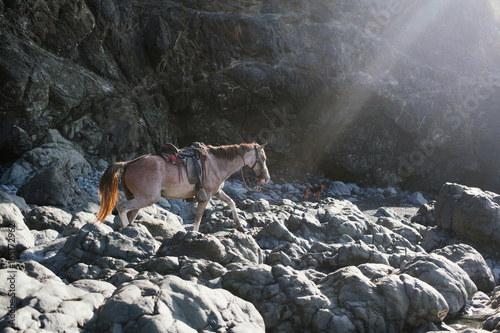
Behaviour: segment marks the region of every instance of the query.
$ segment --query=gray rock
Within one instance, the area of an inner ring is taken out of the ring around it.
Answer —
[[[358,332],[360,327],[369,327],[376,331],[401,331],[405,325],[416,326],[429,321],[438,322],[446,316],[448,309],[445,299],[432,287],[408,275],[391,275],[372,280],[363,275],[360,270],[352,266],[337,271],[319,279],[314,279],[304,271],[297,271],[290,267],[279,265],[271,267],[265,265],[237,264],[232,266],[223,277],[222,286],[234,294],[251,301],[263,315],[267,330],[276,331],[283,329],[324,331],[331,330],[346,332]],[[281,315],[276,317],[276,310]]]
[[[182,224],[183,222],[182,217],[174,214],[165,208],[160,205],[153,205],[142,208],[139,212],[137,217],[138,219],[145,218],[151,218],[169,223],[178,224]],[[183,207],[189,206],[189,207],[193,208],[191,204],[184,202],[186,203],[182,203]],[[209,205],[208,209],[211,206]]]
[[[293,321],[295,306],[284,306],[289,303],[289,293],[282,289],[279,283],[275,278],[271,267],[266,265],[253,265],[249,263],[241,263],[232,265],[230,270],[222,277],[222,284],[224,289],[228,290],[235,295],[253,303],[262,315],[267,329],[274,330],[284,321]],[[308,286],[314,289],[298,290],[303,295],[311,295],[318,288],[310,284],[300,282],[306,282],[305,276],[301,273],[300,278],[295,279],[289,283],[295,283],[299,286]],[[300,319],[295,326],[297,330],[305,326]],[[281,308],[282,320],[276,315],[276,311],[280,311]],[[287,283],[284,278],[282,280],[283,285]],[[310,311],[314,311],[311,303]],[[275,272],[280,272],[284,273],[282,269]],[[317,297],[322,297],[319,293]],[[309,318],[309,325],[311,319]]]
[[[369,246],[364,242],[359,240],[355,242],[352,241],[345,244],[338,244],[326,245],[316,244],[312,246],[307,255],[303,257],[302,268],[305,268],[311,265],[318,269],[331,271],[335,271],[343,267],[371,263],[377,264],[390,265],[389,261],[390,257],[385,253],[379,251],[373,246]]]
[[[79,263],[90,264],[96,264],[103,257],[109,257],[121,260],[133,261],[152,256],[159,250],[160,243],[154,239],[145,226],[135,223],[130,226],[119,231],[114,231],[109,227],[104,224],[96,223],[89,223],[81,228],[78,234],[69,237],[62,248],[58,252],[47,264],[52,270],[60,274],[69,268]]]
[[[256,263],[263,263],[263,255],[262,251],[252,236],[238,232],[219,232],[212,235],[208,235],[192,232],[179,232],[171,239],[165,241],[162,248],[157,254],[161,256],[168,255],[184,255],[192,257],[210,260],[225,265],[232,262],[237,262],[248,261]]]
[[[146,227],[139,224],[134,224],[129,228],[125,228],[119,232],[115,232],[107,234],[104,240],[105,246],[102,255],[127,260],[146,257],[149,256],[154,255],[161,245],[156,241]],[[98,254],[100,249],[96,248]]]
[[[144,270],[157,272],[162,275],[174,274],[178,272],[180,267],[179,257],[169,256],[164,256],[159,258],[149,259],[143,262],[144,263],[139,263],[136,267],[138,271],[144,271]]]
[[[469,299],[465,308],[462,316],[464,319],[473,318],[480,318],[483,320],[490,317],[496,313],[496,309],[492,305],[492,299],[488,295],[480,291],[475,294]],[[483,326],[484,329],[484,323]]]
[[[483,324],[482,327],[488,332],[495,330],[500,322],[500,313],[498,313],[494,315],[489,317],[488,318]],[[479,332],[482,333],[484,332]]]
[[[30,179],[23,184],[19,189],[17,194],[25,199],[27,203],[43,206],[66,206],[80,204],[89,200],[84,192],[82,191],[68,171],[60,164],[55,165],[35,172]]]
[[[479,244],[483,247],[496,250],[500,249],[500,235],[497,231],[500,226],[500,195],[490,192],[485,192],[477,188],[470,188],[462,185],[447,183],[442,187],[435,205],[436,218],[438,226],[445,230],[452,231],[458,236],[464,239],[470,240]]]
[[[286,183],[282,186],[281,187],[281,192],[286,193],[294,193],[296,191],[293,185],[288,183]]]
[[[51,229],[48,229],[44,230],[40,230],[42,231],[35,230],[31,230],[31,232],[34,238],[34,243],[35,247],[39,245],[42,245],[50,242],[58,238],[61,238],[62,236],[60,233],[55,230]]]
[[[10,277],[14,278],[16,286],[15,290],[16,296],[16,320],[13,328],[20,331],[35,330],[60,331],[75,331],[79,329],[96,330],[95,322],[98,310],[106,298],[110,296],[115,288],[108,283],[100,281],[80,281],[69,286],[63,282],[52,273],[46,270],[40,275],[30,271],[26,273],[22,270],[2,269],[0,273],[1,280],[6,280]],[[11,301],[6,288],[7,284],[3,284],[0,288],[2,303]],[[5,315],[0,321],[0,327],[4,328],[11,325],[6,322]],[[30,267],[37,267],[32,263]],[[25,266],[31,264],[25,263]]]
[[[422,237],[418,231],[410,226],[403,223],[398,220],[388,217],[383,218],[379,218],[376,223],[387,228],[400,235],[406,239],[414,245],[418,245],[421,241],[423,237]]]
[[[461,267],[442,256],[435,254],[429,254],[429,255],[417,257],[401,268],[398,274],[407,274],[412,276],[427,283],[436,289],[445,299],[448,305],[450,315],[455,315],[460,313],[465,306],[467,301],[473,294],[477,292],[477,287],[466,272]]]
[[[224,266],[218,263],[203,259],[192,259],[182,258],[182,259],[178,268],[178,276],[185,280],[189,280],[195,283],[198,283],[206,285],[212,288],[221,288],[220,283],[220,279],[227,271]]]
[[[169,201],[165,198],[161,198],[156,204],[163,208],[167,210],[171,210],[172,207]]]
[[[106,169],[108,166],[108,162],[102,159],[99,159],[97,163],[97,166],[100,168]]]
[[[444,319],[448,312],[448,307],[444,298],[433,288],[427,284],[406,274],[396,275],[389,275],[372,281],[366,277],[356,268],[351,266],[340,270],[329,275],[320,281],[321,288],[323,293],[330,294],[349,311],[348,316],[355,327],[370,327],[375,331],[401,331],[405,325],[416,326],[428,322],[438,322]],[[364,311],[357,311],[357,309],[364,309]]]
[[[340,181],[334,181],[332,185],[328,187],[328,192],[334,195],[339,196],[350,196],[351,194],[351,189],[347,185]]]
[[[62,233],[62,235],[66,237],[71,235],[78,234],[81,228],[88,223],[94,222],[96,218],[96,215],[91,213],[83,212],[85,211],[81,211],[74,214],[73,215],[70,222],[67,224]]]
[[[256,240],[264,245],[268,239],[274,239],[280,241],[284,243],[299,243],[300,239],[295,236],[288,230],[286,226],[279,222],[275,221],[268,224],[264,227],[262,229],[256,236]]]
[[[491,292],[495,286],[495,280],[491,271],[481,254],[471,246],[466,244],[455,244],[457,245],[452,245],[433,251],[433,253],[443,256],[460,266],[468,275],[476,285],[478,290],[484,292]]]
[[[63,281],[51,271],[47,268],[41,264],[35,261],[31,260],[26,260],[14,262],[10,262],[2,258],[0,261],[0,268],[3,269],[14,268],[23,271],[24,273],[40,282],[48,284],[58,284]]]
[[[21,211],[31,208],[26,204],[26,202],[23,198],[13,194],[11,194],[5,191],[0,187],[0,203],[11,203],[15,204]]]
[[[121,285],[105,303],[100,312],[97,321],[100,329],[105,331],[119,329],[125,332],[176,332],[194,332],[204,330],[214,331],[219,330],[237,332],[265,332],[264,323],[262,317],[252,304],[237,297],[222,289],[212,289],[179,278],[171,275],[157,280],[134,280],[129,283]]]
[[[460,240],[456,239],[453,235],[437,227],[430,227],[424,235],[422,240],[421,245],[424,250],[428,252],[432,252],[434,250],[442,248],[448,245],[451,245],[456,243],[460,243]]]
[[[176,233],[181,232],[185,232],[183,225],[179,221],[174,214],[168,213],[169,219],[165,220],[159,220],[157,219],[144,217],[137,220],[133,223],[138,223],[144,225],[155,239],[161,242],[167,238],[172,238]]]
[[[60,209],[55,207],[45,206],[40,207],[36,207],[28,211],[25,211],[24,214],[26,221],[28,227],[33,230],[40,230],[51,229],[55,230],[61,234],[65,229],[72,219],[72,215]]]
[[[22,214],[18,207],[11,203],[0,203],[0,256],[12,260],[17,259],[22,252],[27,249],[34,246],[34,237],[26,225]]]
[[[424,205],[428,203],[428,201],[426,200],[421,192],[415,192],[408,197],[408,200],[411,204],[416,205]]]
[[[74,144],[61,136],[57,130],[48,130],[40,147],[34,149],[22,155],[1,178],[0,183],[11,184],[20,187],[33,177],[39,169],[52,168],[58,165],[63,169],[66,170],[71,178],[75,178],[89,173],[91,169],[89,164],[85,159],[81,153],[76,150]]]
[[[391,274],[395,272],[395,269],[392,267],[387,265],[374,263],[366,263],[364,264],[358,265],[357,267],[363,274],[365,276],[372,280],[378,279]]]
[[[401,219],[401,217],[392,209],[385,207],[380,207],[374,215],[376,217],[389,217],[395,219]]]
[[[31,260],[47,265],[49,265],[50,260],[56,256],[66,243],[67,239],[66,237],[62,238],[57,238],[51,241],[42,243],[32,247],[22,252],[19,259],[26,260]]]
[[[302,260],[305,256],[307,252],[307,249],[295,243],[287,242],[281,245],[280,245],[273,249],[267,256],[266,260],[266,264],[273,266],[280,264],[286,266],[290,266],[296,269],[300,269],[302,266]]]
[[[412,218],[411,221],[415,223],[418,223],[425,226],[436,226],[437,224],[436,218],[434,210],[434,202],[431,203],[422,205],[417,212]]]
[[[253,212],[265,212],[269,211],[270,207],[270,205],[268,201],[262,198],[255,201],[248,199],[244,200],[238,207],[246,211]]]
[[[195,217],[197,206],[193,203],[182,203],[180,207],[180,211],[178,213],[179,217],[184,221],[193,221]]]

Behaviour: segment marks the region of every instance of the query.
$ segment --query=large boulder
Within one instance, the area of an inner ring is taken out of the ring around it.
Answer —
[[[451,316],[459,314],[465,306],[468,299],[472,297],[477,291],[477,287],[466,272],[458,265],[442,256],[435,254],[428,254],[430,255],[416,257],[400,269],[398,274],[405,274],[410,275],[430,285],[438,291],[445,298]]]
[[[257,243],[251,235],[240,233],[222,231],[209,235],[193,232],[180,231],[171,239],[166,239],[157,255],[184,255],[196,258],[207,259],[225,265],[234,262],[245,262],[247,261],[259,264],[263,262],[263,254],[261,249]]]
[[[39,230],[52,229],[62,233],[68,225],[72,220],[72,215],[58,208],[49,206],[40,206],[24,212],[25,217],[27,226],[32,230]]]
[[[57,165],[39,170],[25,183],[18,190],[17,194],[26,200],[27,203],[37,205],[67,206],[84,203],[88,200],[86,194],[78,185],[73,177],[59,163]]]
[[[460,266],[469,276],[472,281],[476,284],[478,290],[487,293],[492,291],[495,286],[495,280],[491,271],[481,254],[476,249],[469,245],[465,244],[457,244],[455,245],[450,245],[434,251],[433,252],[446,258]]]
[[[247,332],[265,332],[264,322],[262,317],[252,304],[241,299],[222,289],[213,289],[170,275],[163,278],[151,280],[147,279],[137,279],[120,286],[102,307],[97,320],[99,331],[105,332],[118,329],[124,332],[169,332],[176,333],[208,331]]]
[[[484,249],[500,250],[500,195],[492,192],[484,191],[480,189],[452,183],[446,183],[441,189],[435,205],[435,210],[437,225],[444,230],[451,231],[461,238],[475,242]]]
[[[70,177],[75,178],[79,176],[83,176],[89,173],[91,169],[89,164],[80,152],[76,149],[74,144],[61,136],[57,130],[49,130],[43,138],[42,144],[38,147],[31,150],[25,153],[5,172],[0,180],[0,183],[11,184],[20,187],[28,181],[39,171],[48,168],[52,168],[57,166],[67,171]]]

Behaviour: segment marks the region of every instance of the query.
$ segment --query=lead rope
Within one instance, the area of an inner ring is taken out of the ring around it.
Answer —
[[[243,173],[243,168],[240,169],[242,176],[242,178],[246,188],[250,191],[255,192],[260,192],[261,190],[260,184],[257,184],[256,188],[255,189],[251,189],[248,185],[246,179],[245,181],[245,177]],[[247,178],[248,178],[248,174],[245,172]]]
[[[246,173],[246,177],[248,180],[248,175],[245,171],[245,174],[243,172],[243,168],[245,167],[246,163],[243,156],[242,157],[244,164],[242,168],[240,168],[240,170],[242,177],[243,182],[247,190],[254,192],[260,192],[261,190],[260,184],[257,184],[256,188],[255,189],[249,188],[251,187],[247,184],[247,180],[245,179],[245,175]],[[225,186],[237,191],[244,191],[244,189],[240,189],[234,188],[229,185],[226,182]]]

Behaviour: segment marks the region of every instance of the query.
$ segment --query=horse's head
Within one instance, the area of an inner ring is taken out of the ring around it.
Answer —
[[[254,147],[255,157],[254,155],[253,159],[255,161],[248,163],[253,165],[249,167],[255,172],[257,178],[261,184],[266,184],[270,179],[269,172],[266,163],[266,156],[264,148],[267,143],[259,146],[257,143]]]

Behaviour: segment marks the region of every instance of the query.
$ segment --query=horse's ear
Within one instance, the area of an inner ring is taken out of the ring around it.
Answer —
[[[259,147],[257,148],[260,150],[262,150],[267,144],[267,142],[265,143]]]

